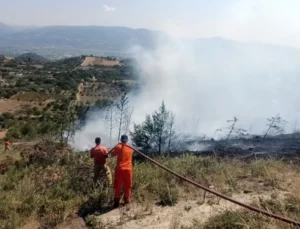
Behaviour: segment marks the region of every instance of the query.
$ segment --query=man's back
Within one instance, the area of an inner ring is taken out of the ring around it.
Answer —
[[[99,144],[100,145],[96,145],[95,147],[91,149],[90,154],[93,159],[94,157],[94,163],[97,164],[106,164],[106,158],[108,153],[107,148]]]
[[[7,148],[11,145],[10,144],[9,140],[6,140],[5,143],[5,148]]]
[[[117,162],[116,169],[127,170],[132,170],[132,158],[133,150],[130,148],[129,148],[127,144],[123,143],[119,143],[115,148],[112,154],[115,156],[117,156]]]

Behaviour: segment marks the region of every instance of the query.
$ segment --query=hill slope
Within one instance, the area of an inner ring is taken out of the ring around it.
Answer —
[[[47,59],[42,56],[35,53],[26,53],[24,54],[23,54],[15,58],[17,60],[27,62],[46,62],[49,60]]]
[[[11,29],[11,27],[4,24],[0,22],[0,36],[3,35],[5,35],[14,31],[12,27]]]

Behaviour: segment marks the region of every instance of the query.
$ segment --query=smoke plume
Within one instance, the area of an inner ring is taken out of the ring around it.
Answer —
[[[175,113],[176,117],[176,130],[182,136],[187,135],[202,138],[205,133],[207,137],[212,137],[216,129],[228,126],[227,121],[235,116],[239,119],[237,126],[246,129],[253,134],[262,134],[266,128],[266,118],[279,114],[286,120],[290,122],[286,130],[290,132],[298,128],[296,124],[300,113],[300,99],[298,86],[300,82],[300,51],[292,48],[251,43],[244,43],[216,38],[192,41],[172,40],[158,42],[155,50],[146,50],[140,47],[132,47],[131,51],[140,67],[139,74],[142,87],[138,95],[130,92],[129,100],[134,109],[132,119],[133,123],[141,123],[145,118],[145,114],[150,114],[157,109],[164,99],[167,109]],[[85,149],[92,146],[95,137],[100,136],[104,145],[109,145],[109,136],[107,126],[100,112],[94,112],[89,114],[88,122],[81,132],[76,134],[74,146],[79,149]],[[221,137],[224,132],[218,132],[217,137]],[[118,141],[114,137],[113,144]]]

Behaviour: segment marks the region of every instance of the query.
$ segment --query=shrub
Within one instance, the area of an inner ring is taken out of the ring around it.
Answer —
[[[88,196],[88,198],[86,202],[80,207],[79,212],[78,212],[80,216],[84,217],[97,211],[100,211],[112,205],[113,199],[113,192],[107,187],[103,185],[99,185],[101,186],[93,190]]]
[[[163,205],[173,206],[174,205],[178,202],[179,193],[177,188],[173,186],[163,184],[165,185],[160,185],[161,189],[159,189],[159,196],[160,204]]]
[[[86,217],[85,221],[87,226],[91,227],[93,229],[104,229],[106,228],[104,224],[99,220],[99,216],[97,219],[97,217],[93,215],[90,215]]]

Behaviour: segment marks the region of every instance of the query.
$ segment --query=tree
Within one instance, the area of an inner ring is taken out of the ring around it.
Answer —
[[[285,126],[286,126],[288,122],[281,118],[279,114],[278,113],[275,117],[267,118],[268,123],[266,124],[268,127],[267,131],[266,132],[263,137],[264,140],[268,135],[273,135],[284,134],[285,132]]]
[[[131,134],[132,140],[135,146],[140,147],[145,151],[158,151],[159,155],[165,150],[171,150],[172,142],[175,138],[176,134],[174,126],[175,122],[175,118],[174,114],[167,110],[163,101],[158,110],[151,115],[147,115],[145,120],[142,124],[138,125],[134,124],[133,132],[129,133]]]
[[[131,120],[132,115],[134,110],[134,107],[131,107],[127,113],[125,114],[124,123],[124,134],[128,134],[129,128],[130,128]]]
[[[115,116],[114,116],[116,109],[116,105],[114,103],[110,103],[107,107],[105,119],[108,122],[106,122],[108,126],[109,134],[110,138],[110,142],[109,144],[111,149],[112,145],[112,135],[115,128],[116,127],[115,122]]]
[[[236,122],[239,120],[235,117],[234,116],[233,120],[227,120],[227,122],[232,123],[228,128],[229,130],[229,132],[227,136],[226,141],[227,141],[234,130],[235,128]]]
[[[217,128],[219,129],[216,129],[213,135],[212,139],[214,139],[214,138],[217,133],[217,132],[221,132],[222,130],[222,128]]]
[[[238,121],[239,120],[235,117],[234,116],[232,120],[227,120],[228,124],[229,122],[230,124],[227,128],[229,131],[226,138],[226,140],[227,142],[232,134],[236,134],[241,137],[248,135],[247,131],[244,129],[240,128],[236,128],[236,124]],[[220,129],[218,129],[218,131],[223,131]]]
[[[127,133],[130,125],[132,113],[133,113],[133,108],[129,105],[129,101],[126,93],[123,93],[120,98],[116,105],[116,119],[118,127],[118,134],[117,139],[120,139],[121,133]]]
[[[170,113],[170,115],[169,120],[167,124],[168,124],[168,151],[172,151],[171,150],[173,140],[175,140],[177,138],[175,130],[175,115],[172,113]]]
[[[57,130],[57,137],[62,145],[66,145],[71,139],[72,141],[75,134],[80,128],[80,121],[79,123],[75,105],[71,104],[70,104],[67,109],[63,114],[58,115],[57,120],[55,124],[54,129]]]

